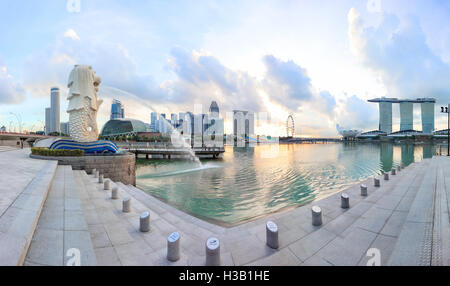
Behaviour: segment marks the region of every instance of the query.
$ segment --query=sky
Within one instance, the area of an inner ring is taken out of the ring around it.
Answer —
[[[336,126],[367,131],[378,129],[378,106],[366,100],[382,96],[403,98],[436,97],[436,129],[446,128],[446,117],[439,113],[440,106],[450,103],[450,2],[429,0],[339,0],[304,1],[284,0],[272,1],[256,0],[202,1],[83,0],[27,1],[0,0],[0,124],[18,130],[18,121],[22,122],[23,130],[44,130],[45,108],[50,106],[50,88],[57,85],[61,90],[61,121],[67,121],[67,79],[74,64],[89,64],[103,78],[98,95],[104,102],[99,111],[98,122],[101,127],[109,118],[112,99],[120,99],[125,106],[125,116],[149,123],[151,111],[169,114],[194,110],[194,104],[201,104],[206,113],[212,100],[217,101],[223,117],[234,109],[253,111],[261,119],[256,126],[256,134],[284,135],[287,116],[293,114],[297,136],[337,137]],[[420,131],[420,108],[418,104],[414,109],[414,128]],[[394,105],[394,131],[399,129],[399,107]],[[225,132],[232,133],[232,125],[226,119]]]

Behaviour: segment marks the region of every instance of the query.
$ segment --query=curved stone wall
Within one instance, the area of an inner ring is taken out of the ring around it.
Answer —
[[[98,170],[103,174],[105,178],[108,178],[116,182],[121,182],[127,185],[127,184],[136,185],[135,168],[135,155],[131,153],[125,153],[127,154],[107,155],[97,155],[77,157],[49,156],[30,155],[31,158],[50,160],[57,160],[59,165],[71,165],[73,170],[85,170],[89,175],[94,168]]]

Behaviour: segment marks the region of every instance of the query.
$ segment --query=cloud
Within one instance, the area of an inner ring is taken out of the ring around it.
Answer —
[[[72,29],[68,29],[64,34],[64,37],[67,37],[72,39],[73,40],[80,40],[80,39],[76,32]]]
[[[327,90],[318,91],[312,86],[311,81],[306,69],[291,60],[283,61],[272,55],[267,55],[263,57],[263,61],[266,67],[266,72],[262,81],[262,85],[271,100],[279,104],[289,111],[296,112],[305,112],[306,110],[314,112],[320,112],[329,120],[334,120],[335,116],[336,100],[334,96]]]
[[[20,83],[16,83],[11,75],[7,73],[6,67],[0,64],[0,103],[5,104],[16,104],[22,102],[25,98],[25,90]]]
[[[417,18],[409,16],[401,21],[396,15],[383,13],[381,23],[375,27],[365,27],[363,21],[357,11],[353,7],[348,14],[348,33],[351,49],[361,62],[365,66],[379,74],[390,95],[398,98],[423,97],[434,97],[441,101],[447,102],[450,98],[450,65],[442,60],[438,55],[434,54],[427,44],[427,39]]]
[[[339,113],[337,116],[337,121],[343,128],[354,129],[362,129],[367,131],[367,129],[378,129],[376,128],[378,121],[378,113],[376,105],[371,104],[355,95],[353,95],[343,99],[340,103]]]
[[[164,93],[154,81],[150,75],[143,75],[137,72],[137,65],[128,52],[128,50],[119,44],[106,41],[82,40],[73,29],[69,29],[53,43],[41,52],[30,55],[25,62],[25,69],[24,86],[32,91],[33,95],[48,96],[49,88],[56,85],[62,87],[66,86],[69,73],[75,64],[90,64],[102,78],[102,85],[117,88],[136,95],[142,98],[158,101],[164,101]]]
[[[270,98],[285,106],[289,106],[295,109],[300,106],[302,101],[310,100],[313,96],[311,89],[311,81],[305,69],[295,63],[291,60],[287,61],[282,61],[271,55],[267,55],[262,58],[266,68],[266,72],[264,80],[264,84]]]
[[[216,100],[223,110],[244,109],[259,111],[263,109],[262,99],[258,91],[259,83],[256,79],[245,72],[231,70],[225,66],[216,58],[205,53],[189,52],[181,48],[174,48],[171,52],[171,57],[168,68],[177,76],[175,80],[166,82],[163,86],[169,90],[169,99],[183,103],[200,103],[208,106],[212,100]]]

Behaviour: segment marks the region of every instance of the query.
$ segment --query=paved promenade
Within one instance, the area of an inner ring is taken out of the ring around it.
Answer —
[[[366,265],[371,257],[366,255],[369,248],[379,250],[381,265],[450,265],[450,226],[449,222],[450,194],[450,159],[446,157],[434,157],[407,167],[386,181],[381,178],[381,187],[374,187],[372,178],[364,182],[368,187],[368,196],[361,196],[359,184],[343,191],[350,197],[350,209],[341,209],[341,192],[301,207],[274,214],[230,228],[214,225],[184,213],[132,186],[112,182],[111,187],[120,187],[118,200],[111,199],[111,190],[105,190],[96,178],[81,171],[74,171],[68,166],[55,166],[48,188],[48,193],[40,206],[41,210],[34,226],[31,243],[22,258],[16,263],[0,258],[0,264],[51,265],[65,265],[68,259],[67,250],[71,248],[81,249],[81,265],[205,265],[205,242],[211,235],[220,239],[221,265]],[[176,262],[170,262],[166,259],[167,249],[167,236],[177,230],[181,236],[181,258]],[[266,223],[270,219],[278,225],[279,237],[279,249],[273,250],[266,245]],[[314,227],[311,222],[311,209],[313,205],[321,206],[323,214],[323,225]],[[151,231],[144,233],[139,231],[139,216],[144,211],[150,211]],[[42,177],[41,171],[50,176],[49,166],[38,160],[33,160],[36,164],[36,177]],[[6,158],[12,160],[11,156],[24,156],[23,150],[0,153],[0,162]],[[131,213],[122,213],[122,199],[126,197],[131,197]],[[0,233],[4,236],[10,234],[13,228],[1,222],[6,220],[0,217]],[[8,252],[1,243],[0,256]],[[10,213],[9,222],[16,213]]]

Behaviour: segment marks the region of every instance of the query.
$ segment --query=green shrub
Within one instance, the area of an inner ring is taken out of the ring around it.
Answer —
[[[42,147],[33,147],[32,146],[31,151],[33,155],[50,156],[84,156],[84,150],[78,150],[80,149],[72,150],[58,150],[50,149]]]

